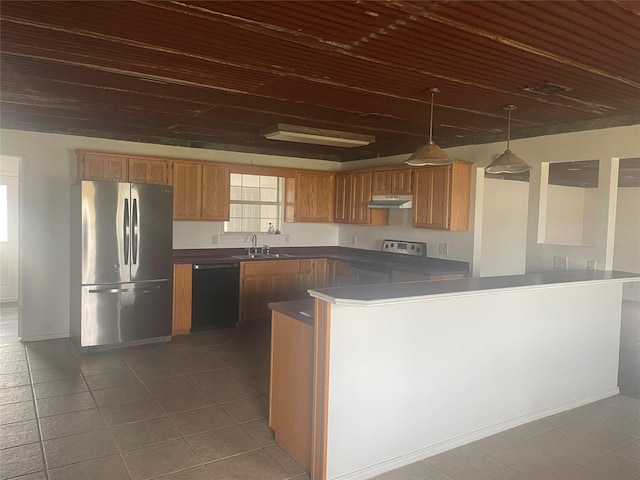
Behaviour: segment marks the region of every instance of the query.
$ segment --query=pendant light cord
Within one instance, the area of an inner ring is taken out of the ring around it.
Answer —
[[[512,111],[511,107],[508,111],[508,128],[507,147],[507,151],[510,151],[510,132],[511,114],[511,109]]]
[[[434,99],[435,93],[433,90],[431,93],[431,104],[430,113],[429,134],[429,144],[433,144],[432,137],[433,121],[433,117]]]

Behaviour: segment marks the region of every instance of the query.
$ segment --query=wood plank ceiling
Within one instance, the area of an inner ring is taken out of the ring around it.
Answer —
[[[1,93],[0,116],[2,128],[72,134],[195,147],[296,156],[342,161],[410,153],[428,139],[429,103],[428,87],[439,87],[434,116],[434,141],[443,147],[505,140],[506,114],[501,107],[513,103],[512,138],[640,123],[640,1],[48,1],[3,1],[0,10]],[[277,123],[374,135],[375,143],[355,149],[274,141],[263,138],[259,130]],[[570,89],[545,95],[525,89],[550,83]]]

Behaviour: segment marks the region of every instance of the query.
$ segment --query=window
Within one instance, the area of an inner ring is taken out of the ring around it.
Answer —
[[[241,232],[245,233],[256,232],[268,232],[270,223],[274,229],[280,229],[282,216],[283,178],[274,176],[239,174],[231,173],[230,178],[230,220],[224,222],[224,232]]]

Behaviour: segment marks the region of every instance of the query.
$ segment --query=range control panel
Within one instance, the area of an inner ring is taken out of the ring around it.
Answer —
[[[426,256],[426,243],[418,242],[412,242],[393,240],[385,240],[382,247],[382,251],[385,252],[400,254],[418,256]]]

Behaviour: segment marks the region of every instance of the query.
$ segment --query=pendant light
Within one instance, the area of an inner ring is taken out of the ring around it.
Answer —
[[[511,111],[517,108],[515,105],[505,105],[502,110],[508,111],[508,125],[507,148],[504,153],[500,155],[488,166],[483,169],[488,173],[493,174],[507,174],[522,173],[531,170],[532,167],[523,160],[511,152],[510,147],[510,135]]]
[[[426,91],[431,93],[431,105],[429,131],[429,143],[419,149],[403,163],[413,166],[431,166],[448,165],[454,162],[454,159],[434,143],[432,139],[434,98],[435,94],[440,92],[438,88],[431,88]]]

